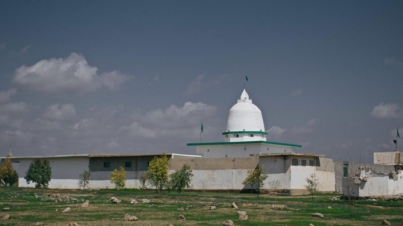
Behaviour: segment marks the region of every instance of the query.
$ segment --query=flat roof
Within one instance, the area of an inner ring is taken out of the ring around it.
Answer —
[[[2,159],[8,158],[13,159],[31,159],[50,158],[66,158],[85,157],[91,158],[98,157],[131,157],[150,156],[158,156],[163,155],[163,153],[160,153],[156,154],[78,154],[64,155],[60,155],[40,156],[14,156],[10,157],[4,156],[6,157],[0,157]],[[170,156],[172,156],[172,153],[165,153],[165,155]]]
[[[281,146],[296,147],[301,147],[303,146],[298,144],[284,143],[280,142],[262,141],[243,141],[239,142],[214,142],[196,143],[188,143],[187,146],[206,146],[211,145],[209,146],[218,145],[229,145],[246,144],[265,144]]]
[[[270,156],[293,156],[310,157],[323,157],[326,155],[319,154],[303,153],[263,153],[259,154],[252,154],[249,156],[257,156],[261,157]]]

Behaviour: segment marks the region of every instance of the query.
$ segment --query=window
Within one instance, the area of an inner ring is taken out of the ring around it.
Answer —
[[[309,160],[309,165],[311,166],[315,166],[315,161],[313,160]]]
[[[307,162],[306,160],[301,160],[301,164],[302,166],[306,166]]]
[[[244,147],[244,150],[246,150],[246,147]]]
[[[131,168],[132,166],[132,162],[125,162],[125,168]]]
[[[239,137],[238,133],[237,135],[236,133],[235,137]]]
[[[344,177],[348,177],[348,164],[343,164],[343,175]]]
[[[252,134],[250,134],[250,137],[254,137],[254,135]]]
[[[298,159],[292,159],[292,165],[297,166],[298,164]]]
[[[110,162],[104,162],[103,166],[104,164],[104,168],[110,168]]]
[[[209,152],[209,149],[207,149],[207,152]]]

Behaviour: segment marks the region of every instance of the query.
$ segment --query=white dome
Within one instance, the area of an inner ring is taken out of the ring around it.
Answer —
[[[244,89],[240,98],[234,106],[230,109],[227,124],[227,128],[226,132],[245,131],[258,131],[265,132],[265,129],[261,111],[257,106],[253,104],[251,99],[249,99],[249,96]]]

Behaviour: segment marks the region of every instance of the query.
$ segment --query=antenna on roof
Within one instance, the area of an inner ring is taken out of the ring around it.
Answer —
[[[12,147],[10,143],[9,155],[8,153],[7,157],[12,157],[13,156],[11,151],[12,149]]]

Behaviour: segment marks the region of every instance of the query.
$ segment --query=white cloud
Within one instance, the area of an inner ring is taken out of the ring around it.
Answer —
[[[187,136],[191,135],[199,130],[200,123],[214,116],[216,109],[215,107],[202,103],[197,103],[187,102],[181,107],[173,105],[163,110],[161,109],[150,111],[144,114],[137,112],[133,115],[134,120],[131,125],[122,127],[123,130],[128,130],[131,135],[141,137],[148,138],[178,136]],[[214,126],[206,126],[207,124],[204,126],[211,129]]]
[[[294,91],[290,94],[290,96],[295,97],[301,96],[302,94],[302,89],[298,89]]]
[[[76,114],[76,110],[74,105],[72,104],[64,104],[62,105],[56,104],[49,106],[43,116],[46,118],[58,121],[70,119],[74,118]]]
[[[403,116],[403,112],[397,104],[391,104],[393,103],[384,104],[382,103],[376,106],[375,106],[371,112],[371,116],[375,118],[399,118]]]
[[[310,119],[306,124],[309,126],[313,126],[317,124],[318,122],[318,120],[316,119]]]
[[[88,64],[84,56],[76,53],[73,53],[65,59],[60,58],[56,59],[54,58],[46,60],[42,60],[31,66],[22,66],[15,71],[14,81],[19,84],[26,86],[36,91],[49,92],[67,92],[65,91],[84,93],[91,92],[105,87],[111,89],[116,89],[119,85],[128,80],[127,76],[123,75],[116,71],[100,74],[97,73],[98,69]]]
[[[22,113],[27,111],[28,109],[28,105],[26,103],[22,102],[18,102],[14,103],[8,103],[4,105],[0,105],[0,112],[17,113]]]
[[[402,62],[399,61],[393,58],[387,58],[384,60],[384,64],[388,65],[392,65],[398,67],[399,67],[403,66]]]
[[[16,89],[11,89],[7,91],[0,92],[0,102],[6,102],[13,96],[17,93]]]
[[[313,132],[313,128],[304,126],[302,127],[293,127],[291,130],[292,133],[299,134],[309,133]]]
[[[204,80],[205,79],[205,75],[200,75],[196,77],[195,80],[193,80],[187,88],[185,92],[186,95],[189,95],[199,93],[202,89],[205,83]]]
[[[276,126],[272,126],[272,128],[271,126],[267,132],[269,133],[269,135],[279,136],[283,134],[286,130],[286,129]]]
[[[32,139],[33,136],[34,135],[28,132],[25,132],[18,130],[13,131],[9,130],[7,130],[0,134],[0,141],[1,139],[4,143],[5,142],[13,140],[24,141],[24,142],[29,141]]]

